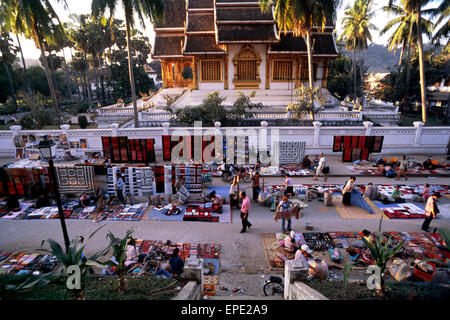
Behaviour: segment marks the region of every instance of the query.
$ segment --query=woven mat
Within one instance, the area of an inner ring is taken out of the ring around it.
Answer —
[[[261,233],[260,235],[267,264],[270,270],[280,271],[284,271],[284,261],[280,261],[277,257],[281,255],[285,255],[288,253],[280,245],[279,241],[276,238],[276,233]],[[290,254],[286,259],[294,259],[294,254]],[[277,264],[276,260],[279,260]]]
[[[450,199],[450,194],[444,194],[442,195],[448,199]]]
[[[359,207],[355,206],[344,206],[342,203],[342,196],[333,194],[333,204],[336,210],[343,219],[358,219],[375,220],[379,220],[382,216],[379,209],[376,211],[374,210],[375,214],[372,214],[365,210]]]
[[[219,276],[220,275],[203,275],[203,281],[204,285],[218,285],[220,283]]]

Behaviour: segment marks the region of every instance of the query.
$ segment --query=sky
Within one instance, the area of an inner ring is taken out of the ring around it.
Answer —
[[[68,6],[68,10],[64,8],[64,6],[61,1],[51,0],[50,1],[62,22],[69,21],[69,16],[71,13],[82,14],[89,14],[91,11],[91,0],[65,0]],[[394,15],[390,15],[379,9],[388,3],[388,0],[373,0],[373,9],[375,12],[375,16],[372,22],[378,29],[378,31],[371,31],[372,39],[375,44],[385,45],[390,35],[390,32],[380,37],[379,32],[389,20],[393,19]],[[32,40],[25,39],[21,36],[20,39],[25,58],[30,59],[38,59],[40,54],[39,50],[35,46]],[[348,4],[352,4],[355,0],[343,0],[342,4],[337,13],[336,28],[339,34],[342,30],[342,26],[341,21],[344,15],[345,8]],[[146,23],[146,29],[142,29],[138,21],[136,24],[137,29],[141,30],[145,36],[149,37],[150,43],[154,44],[154,33],[153,28],[150,23]],[[432,0],[427,7],[436,7],[439,2],[438,0]],[[115,16],[119,19],[124,19],[123,13],[118,9]],[[69,51],[65,50],[66,57],[70,57]],[[427,43],[427,37],[423,40]],[[398,3],[398,0],[394,2]],[[16,41],[14,36],[13,39]]]

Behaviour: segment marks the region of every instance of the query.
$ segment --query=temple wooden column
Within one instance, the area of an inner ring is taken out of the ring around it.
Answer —
[[[296,76],[295,87],[296,88],[300,87],[301,81],[301,68],[302,58],[299,56],[297,60]]]
[[[229,89],[228,76],[228,56],[227,54],[224,58],[224,64],[223,62],[224,70],[224,89],[227,90]]]
[[[194,89],[199,89],[198,72],[199,65],[198,60],[199,62],[198,57],[194,57],[193,79],[194,81]]]
[[[322,83],[322,87],[325,88],[326,88],[327,84],[328,70],[329,57],[328,59],[324,59],[323,66]]]
[[[265,89],[270,89],[270,57],[266,51],[266,74],[265,85]]]

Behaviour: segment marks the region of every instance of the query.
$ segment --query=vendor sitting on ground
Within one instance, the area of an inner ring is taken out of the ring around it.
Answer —
[[[81,205],[84,209],[85,208],[90,205],[90,200],[91,202],[90,196],[85,192],[83,192],[81,197],[80,198],[80,207]]]
[[[1,210],[12,211],[20,211],[21,209],[20,203],[15,195],[10,195],[6,202],[6,204],[1,208],[0,208]]]
[[[302,168],[306,169],[310,169],[312,166],[312,161],[310,160],[308,155],[305,155],[305,156],[302,162]]]
[[[304,244],[298,249],[295,255],[295,259],[300,259],[300,255],[304,257],[304,259],[308,260],[312,258],[312,251],[309,247],[308,245]]]
[[[175,248],[171,257],[169,261],[170,266],[169,270],[171,274],[174,278],[179,278],[184,271],[184,261],[178,256],[179,252],[179,248]]]
[[[432,163],[432,160],[431,159],[427,159],[424,163],[423,161],[423,168],[427,170],[433,170],[437,167]]]
[[[222,207],[225,201],[223,197],[218,194],[214,191],[212,191],[209,195],[212,201],[212,211],[215,212],[221,213],[222,211]]]
[[[377,186],[373,185],[373,183],[371,182],[369,182],[365,190],[364,194],[371,200],[376,200],[378,197],[378,190]]]
[[[295,240],[295,235],[294,231],[291,231],[287,237],[285,238],[284,245],[285,250],[290,253],[295,253],[297,249],[296,241]]]
[[[35,205],[36,208],[39,208],[51,206],[50,201],[47,194],[45,193],[41,193]]]
[[[312,169],[314,172],[317,167],[320,161],[319,155],[315,155],[312,166]]]
[[[183,186],[185,183],[184,177],[182,176],[180,176],[178,180],[176,182],[174,186],[175,190],[175,194],[176,193],[180,190],[181,186]]]
[[[387,177],[390,178],[392,178],[398,175],[397,174],[390,165],[385,165],[382,171],[382,174]]]
[[[402,194],[400,190],[399,189],[399,185],[395,186],[393,191],[391,195],[391,200],[395,203],[404,203],[405,201],[401,196]]]
[[[324,280],[327,279],[328,275],[328,267],[327,263],[323,260],[316,258],[308,261],[309,267],[308,271],[309,277],[310,278],[315,278],[320,280]]]
[[[372,245],[374,244],[374,239],[370,231],[369,231],[365,229],[360,233],[359,233],[362,237],[363,238]],[[352,246],[359,248],[366,248],[367,246],[362,239],[360,240],[358,240],[352,243]]]

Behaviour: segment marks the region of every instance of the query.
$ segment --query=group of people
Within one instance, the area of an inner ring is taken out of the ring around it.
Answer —
[[[315,155],[315,157],[313,161],[310,160],[308,155],[305,155],[305,156],[302,162],[302,168],[311,170],[315,173],[314,180],[318,180],[318,177],[321,176],[323,177],[325,182],[327,179],[325,175],[329,169],[329,168],[326,164],[326,159],[323,152],[319,152],[321,153],[319,155]]]

